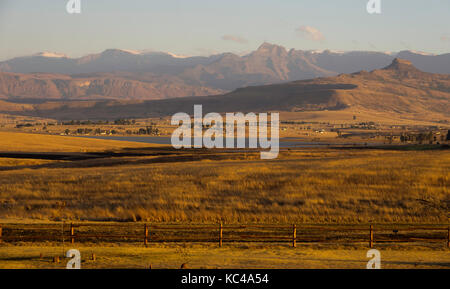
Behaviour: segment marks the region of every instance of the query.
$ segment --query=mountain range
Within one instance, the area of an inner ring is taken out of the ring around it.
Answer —
[[[65,100],[131,99],[146,100],[193,96],[219,95],[244,87],[275,84],[321,77],[329,77],[361,71],[372,71],[388,66],[396,57],[407,60],[422,71],[430,73],[450,74],[450,54],[434,55],[408,51],[393,53],[354,51],[350,52],[287,50],[281,46],[265,43],[255,51],[243,56],[230,53],[219,54],[206,57],[181,57],[170,53],[158,52],[139,52],[127,50],[110,49],[98,54],[94,54],[78,58],[70,58],[62,54],[47,52],[25,57],[20,57],[0,62],[0,98],[7,100],[40,100],[44,99]]]
[[[158,100],[113,100],[91,101],[56,101],[37,104],[19,104],[4,101],[0,103],[1,112],[60,119],[84,119],[119,118],[161,116],[168,116],[178,112],[192,113],[193,105],[198,104],[203,104],[203,112],[236,112],[261,111],[316,112],[347,111],[352,113],[365,112],[369,114],[403,118],[415,121],[422,120],[435,122],[450,121],[450,75],[424,72],[418,69],[409,61],[396,58],[386,67],[368,72],[363,71],[347,74],[261,86],[252,86],[238,89],[222,95],[177,98]]]

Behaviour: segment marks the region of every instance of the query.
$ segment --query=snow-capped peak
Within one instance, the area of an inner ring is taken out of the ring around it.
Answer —
[[[149,50],[140,50],[122,49],[117,49],[120,51],[135,55],[139,55],[154,54],[165,54],[169,55],[174,58],[187,58],[190,56],[179,55],[169,52],[164,52]]]
[[[412,50],[408,50],[409,52],[420,55],[429,56],[433,56],[436,54],[430,53],[429,53],[421,51]]]
[[[327,49],[323,50],[308,50],[306,51],[312,54],[321,54],[325,53],[338,54],[343,54],[348,53],[347,51],[337,50],[332,50]]]
[[[125,49],[121,49],[119,50],[130,54],[139,55],[143,54],[142,53],[141,51],[135,50]]]
[[[49,52],[41,52],[36,54],[33,56],[38,56],[50,58],[67,58],[67,55],[61,53]]]
[[[174,58],[187,58],[190,56],[179,55],[173,54],[175,53],[168,52],[166,53]]]

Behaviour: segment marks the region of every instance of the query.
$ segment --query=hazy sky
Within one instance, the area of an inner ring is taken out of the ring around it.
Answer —
[[[81,0],[82,14],[68,14],[65,7],[68,0],[0,0],[0,59],[37,53],[42,51],[61,52],[73,57],[100,52],[108,48],[167,51],[183,55],[202,55],[227,51],[242,53],[254,50],[265,41],[282,45],[287,48],[306,49],[358,50],[390,51],[415,50],[436,53],[450,53],[450,0],[382,0],[382,15],[369,15],[366,10],[367,0],[91,0]]]

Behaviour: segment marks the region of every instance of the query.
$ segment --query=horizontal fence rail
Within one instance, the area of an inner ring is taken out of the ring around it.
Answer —
[[[79,242],[142,242],[145,247],[152,243],[179,242],[217,242],[220,248],[225,243],[244,242],[289,243],[291,247],[295,247],[300,243],[348,244],[361,243],[367,243],[368,247],[373,248],[376,243],[443,243],[450,249],[450,227],[435,225],[431,226],[395,225],[322,225],[274,225],[270,224],[264,225],[184,225],[120,223],[116,224],[66,224],[33,224],[29,225],[15,224],[0,225],[0,242],[19,242],[58,241],[74,243]]]

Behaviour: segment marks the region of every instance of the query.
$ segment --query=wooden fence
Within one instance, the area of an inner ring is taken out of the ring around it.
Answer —
[[[321,225],[228,225],[172,225],[123,223],[113,224],[109,223],[101,224],[63,224],[32,224],[28,225],[18,224],[12,224],[0,225],[0,243],[5,242],[66,241],[72,244],[79,242],[142,242],[144,246],[148,246],[152,243],[161,242],[217,242],[220,248],[226,242],[255,242],[288,243],[294,248],[300,243],[315,243],[346,244],[365,243],[372,249],[376,243],[411,243],[415,242],[428,243],[440,243],[450,249],[450,227],[441,225],[427,226],[397,225]]]

